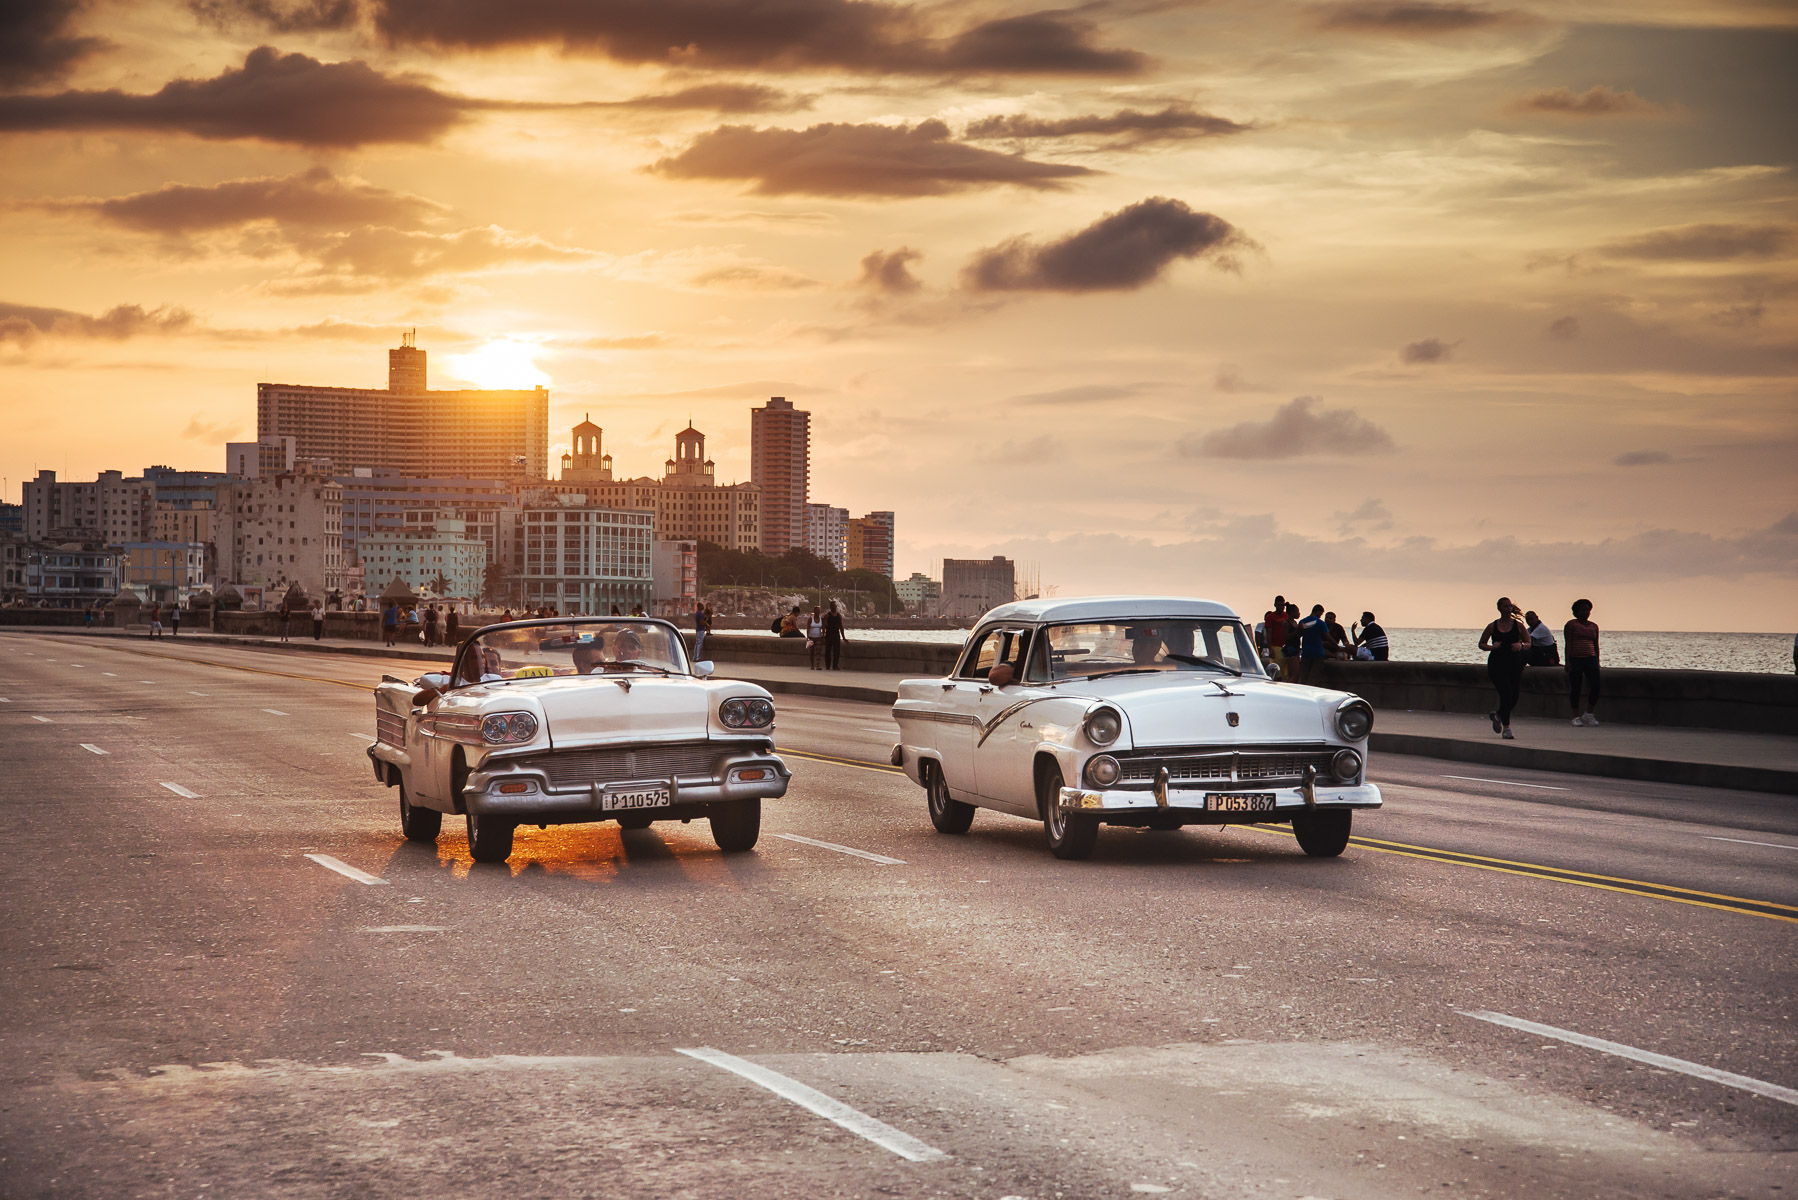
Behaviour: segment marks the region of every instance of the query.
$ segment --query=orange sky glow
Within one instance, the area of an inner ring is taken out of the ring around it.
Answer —
[[[720,0],[21,0],[0,16],[0,473],[9,502],[36,470],[222,469],[225,440],[254,437],[257,381],[384,386],[387,348],[415,327],[435,386],[548,386],[554,458],[589,412],[623,474],[656,474],[690,415],[725,481],[748,478],[748,408],[782,394],[813,413],[812,500],[897,514],[899,575],[954,557],[1012,555],[1064,595],[1144,590],[1210,596],[1257,615],[1274,593],[1403,626],[1479,626],[1501,592],[1556,618],[1584,594],[1609,628],[1798,630],[1798,14],[1774,3],[1106,0],[1087,5]]]

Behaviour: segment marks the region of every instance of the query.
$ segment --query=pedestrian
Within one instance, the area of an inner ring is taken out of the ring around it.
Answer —
[[[1561,661],[1558,647],[1552,632],[1534,611],[1527,611],[1524,616],[1524,623],[1530,635],[1529,665],[1538,666],[1560,666]]]
[[[1273,607],[1264,614],[1264,640],[1271,666],[1270,673],[1275,680],[1282,679],[1286,676],[1285,661],[1286,626],[1286,602],[1284,596],[1278,595],[1274,598]]]
[[[1295,603],[1287,602],[1287,620],[1284,628],[1285,632],[1284,652],[1289,676],[1296,671],[1302,647],[1302,635],[1299,628],[1300,610]]]
[[[278,612],[281,630],[280,641],[285,642],[289,640],[292,616],[290,600],[284,596]]]
[[[819,670],[823,639],[823,622],[820,608],[814,605],[807,622],[806,633],[811,670]]]
[[[1599,723],[1594,714],[1600,695],[1600,629],[1589,619],[1594,605],[1589,599],[1581,598],[1570,607],[1574,618],[1565,624],[1563,631],[1567,647],[1566,669],[1569,679],[1569,696],[1573,725],[1597,727]],[[1583,711],[1581,707],[1582,682],[1586,685],[1587,695]]]
[[[1352,624],[1353,638],[1358,658],[1364,657],[1373,661],[1389,661],[1389,643],[1385,630],[1377,623],[1374,612],[1364,611],[1357,626]]]
[[[459,614],[457,609],[453,606],[448,609],[445,620],[445,625],[447,633],[447,643],[452,646],[459,644]]]
[[[840,670],[842,644],[846,637],[843,617],[837,607],[837,601],[831,600],[824,621],[825,670]]]
[[[90,605],[84,612],[84,628],[91,629],[94,617],[94,607]],[[1798,659],[1798,651],[1795,651],[1795,659]]]
[[[397,602],[390,602],[383,606],[382,615],[382,623],[385,645],[390,648],[394,646],[398,631],[398,607]]]
[[[1309,616],[1299,621],[1297,627],[1300,637],[1300,671],[1299,682],[1304,685],[1309,683],[1317,667],[1325,658],[1328,628],[1323,604],[1315,604]]]
[[[181,619],[181,608],[178,601],[171,606],[170,617],[170,632],[171,636],[178,636]]]
[[[697,603],[693,615],[695,635],[694,642],[694,657],[695,661],[703,660],[704,645],[710,629],[709,615],[707,606],[702,603]]]
[[[318,598],[311,602],[310,611],[314,641],[322,641],[325,619],[325,609],[323,601]]]
[[[159,602],[152,606],[150,621],[150,637],[159,638],[162,634],[163,627],[162,620],[161,606]]]
[[[798,638],[803,637],[801,611],[799,605],[795,605],[780,619],[779,628],[779,637],[784,638]]]
[[[431,603],[428,607],[423,619],[423,645],[427,647],[435,647],[438,643],[439,613],[436,605]]]
[[[1494,732],[1509,740],[1515,740],[1511,728],[1511,716],[1519,698],[1523,670],[1528,661],[1529,635],[1509,597],[1500,597],[1496,603],[1499,616],[1482,631],[1478,648],[1488,652],[1488,675],[1497,692],[1498,708],[1488,714]]]

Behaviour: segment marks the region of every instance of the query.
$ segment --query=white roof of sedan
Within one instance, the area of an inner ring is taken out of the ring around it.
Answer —
[[[1101,596],[1097,597],[1039,599],[1020,601],[995,607],[982,618],[982,622],[997,620],[1029,622],[1079,622],[1160,617],[1222,617],[1240,619],[1227,605],[1203,599],[1144,596]]]

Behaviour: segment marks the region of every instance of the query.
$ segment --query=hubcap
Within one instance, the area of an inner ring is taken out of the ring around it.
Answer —
[[[1059,797],[1057,796],[1046,801],[1047,821],[1050,836],[1058,842],[1063,836],[1065,821],[1065,816],[1059,804]]]

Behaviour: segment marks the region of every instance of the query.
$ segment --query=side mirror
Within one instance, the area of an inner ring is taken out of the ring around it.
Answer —
[[[441,694],[438,689],[428,687],[415,693],[412,701],[413,707],[424,707]]]
[[[1003,688],[1015,681],[1015,670],[1011,664],[1001,662],[988,671],[988,682],[996,688]]]
[[[693,674],[699,678],[707,678],[712,676],[715,671],[714,663],[709,660],[693,663]]]

